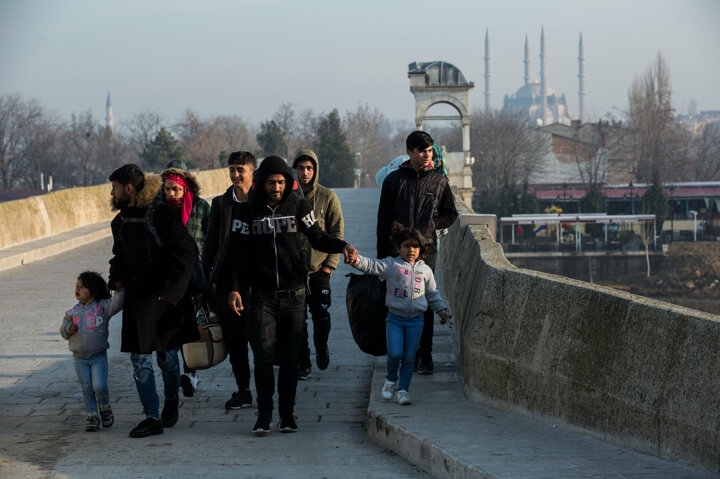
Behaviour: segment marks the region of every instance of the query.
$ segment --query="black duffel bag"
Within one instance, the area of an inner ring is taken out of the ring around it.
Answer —
[[[349,322],[354,340],[363,352],[376,356],[387,355],[386,330],[386,320],[388,309],[385,304],[386,290],[386,284],[377,276],[371,275],[350,273],[346,296],[346,303]]]

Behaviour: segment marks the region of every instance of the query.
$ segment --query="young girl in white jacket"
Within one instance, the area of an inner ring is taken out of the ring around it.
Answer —
[[[383,400],[392,400],[397,382],[397,400],[400,405],[412,404],[408,391],[414,368],[415,356],[423,330],[423,314],[429,306],[441,317],[441,325],[446,323],[448,309],[437,288],[432,270],[421,260],[425,249],[423,236],[418,230],[395,223],[392,229],[392,238],[399,256],[389,257],[379,260],[358,256],[351,266],[365,273],[385,277],[387,290],[385,303],[389,310],[386,322],[387,342],[387,372],[382,392]]]

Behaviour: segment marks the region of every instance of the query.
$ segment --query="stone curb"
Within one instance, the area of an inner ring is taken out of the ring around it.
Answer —
[[[385,362],[383,357],[376,359],[368,406],[367,421],[367,434],[378,444],[394,452],[413,464],[442,479],[498,479],[475,465],[467,462],[436,441],[415,432],[411,428],[405,427],[395,420],[394,414],[388,414],[383,410],[386,403],[380,398],[380,391],[384,382],[385,372]],[[407,411],[411,414],[415,411]]]

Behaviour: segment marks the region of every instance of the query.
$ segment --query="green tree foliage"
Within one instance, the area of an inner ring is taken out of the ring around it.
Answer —
[[[318,126],[317,143],[314,149],[319,158],[322,166],[320,180],[324,186],[333,188],[342,187],[352,187],[354,182],[353,173],[353,156],[350,151],[345,133],[342,129],[339,111],[335,109],[326,117],[322,118]]]
[[[606,211],[606,203],[605,205],[606,197],[602,193],[598,185],[593,185],[587,193],[581,200],[581,210],[585,213],[601,213]],[[604,227],[600,224],[587,224],[585,228],[588,233],[593,237],[599,237],[604,235]]]
[[[154,139],[146,144],[140,156],[145,166],[151,170],[162,170],[170,162],[174,160],[185,161],[185,151],[180,145],[177,139],[163,127],[160,130]],[[193,166],[187,161],[189,167]]]
[[[256,136],[258,143],[263,151],[263,156],[276,155],[283,156],[287,150],[282,130],[275,120],[271,120],[260,125],[260,131]]]

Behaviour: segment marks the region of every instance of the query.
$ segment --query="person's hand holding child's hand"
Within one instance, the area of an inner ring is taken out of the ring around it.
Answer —
[[[352,245],[348,244],[347,243],[343,251],[343,252],[345,259],[345,263],[348,264],[353,264],[357,259],[358,255],[358,251]]]

